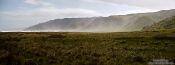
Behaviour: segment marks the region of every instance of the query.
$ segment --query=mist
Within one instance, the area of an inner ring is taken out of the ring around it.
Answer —
[[[125,15],[116,15],[105,17],[99,17],[81,18],[70,18],[58,19],[52,20],[42,23],[29,27],[23,30],[24,31],[44,32],[125,32],[138,31],[142,30],[143,27],[152,25],[152,24],[162,20],[169,17],[173,16],[175,14],[175,10],[164,10],[162,11],[146,13],[131,14]]]

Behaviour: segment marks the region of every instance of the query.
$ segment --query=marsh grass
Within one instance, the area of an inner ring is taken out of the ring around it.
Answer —
[[[158,58],[164,58],[169,59],[173,61],[175,58],[175,40],[174,33],[168,32],[133,32],[110,33],[90,33],[70,32],[58,33],[54,32],[46,33],[42,32],[38,33],[34,32],[28,33],[23,33],[15,32],[13,33],[0,33],[0,65],[147,65],[147,61],[148,62],[153,59]]]

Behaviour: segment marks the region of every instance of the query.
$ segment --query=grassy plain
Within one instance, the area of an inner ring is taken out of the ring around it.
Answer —
[[[153,32],[119,32],[103,33],[99,33],[77,32],[1,32],[0,35],[0,65],[148,65],[148,62],[152,60],[153,59],[168,59],[171,61],[175,62],[175,33],[174,31],[166,32],[161,32],[155,31]]]

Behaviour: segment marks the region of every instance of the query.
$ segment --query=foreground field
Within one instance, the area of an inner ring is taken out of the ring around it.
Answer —
[[[134,32],[126,33],[128,32],[114,33],[82,33],[76,32],[72,33],[64,32],[60,33],[52,32],[35,33],[33,32],[29,33],[16,32],[12,33],[0,33],[0,65],[148,65],[148,62],[152,60],[153,59],[167,59],[174,62],[175,60],[175,32]]]

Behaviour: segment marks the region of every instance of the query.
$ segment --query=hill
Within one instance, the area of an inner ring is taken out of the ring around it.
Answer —
[[[155,31],[166,30],[175,29],[175,16],[173,16],[168,18],[167,18],[161,21],[150,26],[147,26],[143,28],[143,31]]]
[[[25,31],[46,31],[69,32],[69,31],[74,32],[92,32],[90,31],[97,32],[117,32],[136,31],[140,31],[143,27],[151,25],[156,22],[159,21],[163,20],[174,15],[175,15],[175,10],[164,10],[162,11],[147,13],[130,14],[126,15],[115,15],[107,17],[100,17],[82,18],[69,18],[59,19],[51,20],[47,22],[42,23],[26,28]]]

